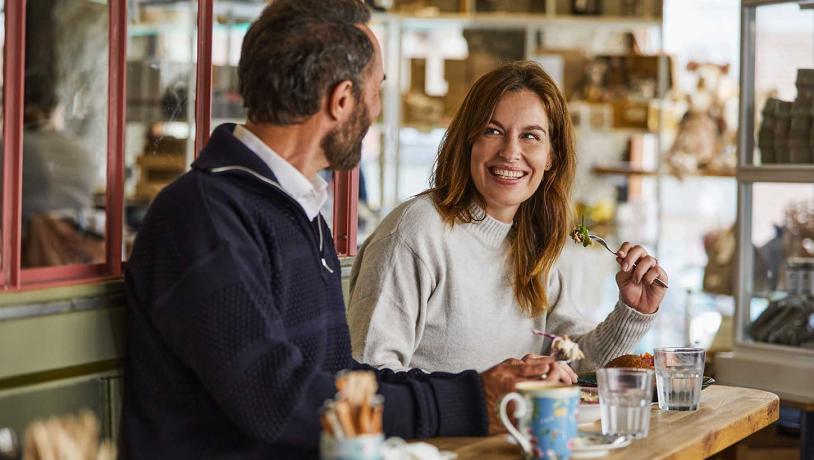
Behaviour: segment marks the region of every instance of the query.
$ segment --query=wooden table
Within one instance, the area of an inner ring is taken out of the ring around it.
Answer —
[[[675,460],[704,458],[712,455],[776,421],[779,416],[779,399],[775,394],[752,389],[714,385],[702,391],[701,408],[697,411],[685,412],[661,411],[654,405],[652,410],[648,437],[634,442],[628,447],[613,451],[604,459],[666,459]],[[459,460],[477,459],[514,460],[523,458],[519,447],[508,443],[505,435],[483,438],[435,438],[427,441],[441,449],[456,452]],[[596,431],[600,430],[598,422],[593,426]]]

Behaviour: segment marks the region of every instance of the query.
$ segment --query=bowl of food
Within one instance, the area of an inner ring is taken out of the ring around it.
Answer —
[[[580,387],[580,403],[578,407],[576,416],[578,425],[588,424],[592,424],[600,419],[600,411],[598,391],[596,387]]]

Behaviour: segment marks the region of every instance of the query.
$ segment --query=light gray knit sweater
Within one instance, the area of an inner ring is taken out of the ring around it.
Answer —
[[[562,277],[556,269],[550,274],[548,286],[550,308],[544,316],[532,319],[522,313],[511,286],[508,262],[508,234],[511,226],[485,215],[482,221],[451,226],[445,224],[429,196],[423,195],[410,200],[391,212],[362,246],[352,269],[348,316],[354,359],[380,368],[459,372],[468,369],[483,371],[509,357],[521,357],[527,353],[539,354],[547,351],[548,341],[531,333],[531,327],[575,338],[587,357],[575,366],[578,370],[591,369],[632,350],[656,316],[642,314],[620,302],[602,323],[595,326],[578,317],[564,294]]]

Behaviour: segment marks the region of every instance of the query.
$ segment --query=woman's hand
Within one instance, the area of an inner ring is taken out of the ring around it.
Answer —
[[[540,376],[542,379],[549,382],[556,382],[568,385],[575,384],[577,383],[578,376],[568,364],[557,362],[553,362],[548,372]]]
[[[617,261],[622,268],[616,275],[616,281],[620,291],[621,300],[626,304],[644,314],[650,314],[657,311],[667,289],[655,283],[657,277],[666,284],[668,280],[666,273],[658,264],[657,258],[648,255],[643,247],[626,242],[625,241],[617,252]]]

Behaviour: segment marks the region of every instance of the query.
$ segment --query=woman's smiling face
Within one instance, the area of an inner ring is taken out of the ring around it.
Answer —
[[[549,131],[549,120],[542,101],[536,93],[524,89],[505,93],[498,103],[490,121],[477,138],[472,148],[470,170],[475,187],[486,202],[486,211],[491,217],[510,224],[520,205],[534,194],[542,181],[545,171],[551,167],[551,157]]]

